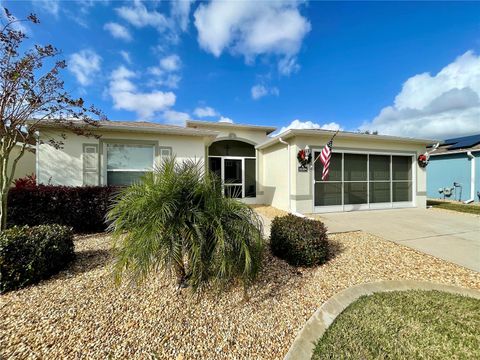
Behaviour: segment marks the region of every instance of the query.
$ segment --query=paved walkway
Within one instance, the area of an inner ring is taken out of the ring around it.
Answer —
[[[480,216],[433,209],[393,209],[388,210],[362,211],[339,213],[321,214],[317,216],[324,222],[331,233],[361,230],[418,250],[480,272]]]

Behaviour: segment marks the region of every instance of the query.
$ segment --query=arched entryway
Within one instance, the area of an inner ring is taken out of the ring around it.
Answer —
[[[225,195],[231,197],[240,198],[256,196],[256,151],[254,145],[238,140],[220,140],[211,144],[208,150],[209,160],[209,169],[217,174],[223,180]]]

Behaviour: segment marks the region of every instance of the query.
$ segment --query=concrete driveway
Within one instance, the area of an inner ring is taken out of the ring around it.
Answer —
[[[480,216],[433,209],[392,209],[390,210],[362,211],[339,213],[321,214],[317,215],[325,224],[331,233],[361,230],[449,261],[480,272]]]

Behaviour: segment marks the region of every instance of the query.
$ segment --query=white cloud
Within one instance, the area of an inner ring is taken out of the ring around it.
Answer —
[[[257,100],[265,96],[270,95],[278,96],[279,95],[279,91],[277,87],[272,87],[270,88],[260,84],[256,84],[258,85],[254,85],[251,89],[251,95],[254,100]]]
[[[303,121],[296,119],[295,119],[287,126],[282,128],[274,134],[271,135],[277,135],[282,133],[290,129],[313,129],[334,130],[342,130],[341,126],[338,124],[334,122],[326,123],[322,125],[315,123],[311,121]]]
[[[177,0],[171,2],[171,14],[174,19],[176,19],[182,31],[186,31],[188,27],[189,22],[189,18],[191,6],[195,0]]]
[[[190,119],[190,117],[188,113],[175,111],[173,110],[168,110],[163,113],[163,117],[166,123],[168,124],[180,126],[185,126],[186,121]]]
[[[125,27],[117,23],[113,22],[109,22],[104,25],[104,29],[110,32],[111,35],[115,38],[127,41],[131,41],[132,37],[128,29]]]
[[[287,76],[298,71],[300,67],[297,62],[297,58],[295,57],[287,57],[282,59],[281,59],[278,64],[278,71],[282,74]]]
[[[215,117],[219,115],[219,114],[216,110],[211,107],[207,106],[203,107],[198,107],[193,111],[194,115],[200,118],[211,117]]]
[[[119,52],[121,56],[124,60],[126,62],[129,64],[133,63],[132,62],[131,57],[129,52],[122,50]]]
[[[247,62],[251,62],[257,55],[272,54],[280,57],[279,70],[282,74],[288,74],[299,68],[296,62],[296,55],[299,51],[304,37],[311,29],[310,22],[300,14],[299,8],[302,3],[288,0],[256,2],[250,1],[242,1],[228,2],[220,0],[214,0],[206,4],[200,4],[194,14],[195,25],[198,31],[198,42],[203,49],[218,57],[225,51],[235,54],[243,55]]]
[[[468,51],[434,75],[427,73],[419,74],[410,78],[404,83],[401,91],[396,97],[393,105],[383,108],[380,112],[372,121],[364,123],[361,127],[362,130],[376,130],[380,133],[386,134],[417,137],[444,138],[469,134],[480,131],[480,57],[472,51]]]
[[[75,2],[79,5],[80,11],[81,12],[85,14],[88,14],[91,8],[95,6],[95,4],[99,2],[100,1],[90,0],[76,0]]]
[[[181,65],[181,61],[179,56],[175,54],[165,57],[160,60],[160,65],[165,71],[169,71],[170,72],[179,70]]]
[[[92,83],[94,79],[93,77],[100,71],[102,58],[94,51],[90,49],[85,49],[71,55],[68,62],[68,69],[73,73],[77,80],[82,86],[86,86]]]
[[[164,15],[160,13],[155,10],[149,11],[142,2],[138,0],[134,2],[133,6],[123,6],[115,9],[118,15],[125,20],[135,27],[140,28],[151,26],[155,28],[161,32],[169,27],[169,21]]]
[[[163,73],[156,76],[156,78],[151,79],[148,83],[149,86],[163,86],[174,89],[179,87],[178,86],[178,85],[181,80],[181,76],[180,76],[176,74],[163,74]],[[153,75],[156,75],[155,72],[155,68],[149,68],[149,72]]]
[[[223,123],[228,123],[232,124],[235,122],[232,119],[227,117],[221,116],[219,120],[218,121],[218,122]]]
[[[41,8],[43,11],[47,12],[55,17],[58,17],[60,10],[60,5],[58,0],[36,0],[31,2],[33,3],[33,4]]]
[[[177,88],[178,84],[181,80],[181,76],[177,73],[181,66],[181,61],[179,56],[175,54],[161,58],[158,66],[154,66],[147,69],[148,73],[156,77],[149,81],[150,86],[165,86],[171,88]]]
[[[171,92],[164,92],[156,90],[149,92],[142,92],[138,91],[136,86],[131,79],[138,77],[135,73],[123,66],[120,66],[111,73],[109,88],[109,93],[113,100],[115,109],[121,109],[129,111],[134,111],[138,115],[139,119],[148,120],[158,112],[166,111],[175,104],[176,98],[175,94]]]

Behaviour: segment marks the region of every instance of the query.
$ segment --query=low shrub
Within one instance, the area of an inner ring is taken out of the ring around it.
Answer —
[[[0,233],[0,292],[3,292],[20,288],[47,278],[65,268],[68,263],[74,259],[74,254],[73,233],[71,228],[58,225],[44,225],[40,226],[30,227],[27,226],[10,228]]]
[[[32,226],[48,224],[58,224],[72,227],[75,232],[82,233],[103,232],[107,226],[105,220],[112,198],[117,191],[117,187],[101,186],[71,187],[62,186],[40,185],[38,186],[23,186],[10,189],[8,197],[8,211],[7,222],[8,226],[20,226],[27,225]]]
[[[15,188],[19,189],[20,188],[34,188],[36,185],[36,175],[32,173],[33,174],[27,175],[25,177],[14,180],[14,184]]]
[[[327,261],[329,256],[329,244],[326,232],[327,230],[322,222],[299,217],[290,214],[282,217],[277,217],[272,221],[271,228],[270,245],[272,253],[276,256],[287,261],[290,265],[297,266],[313,266],[321,264]]]

